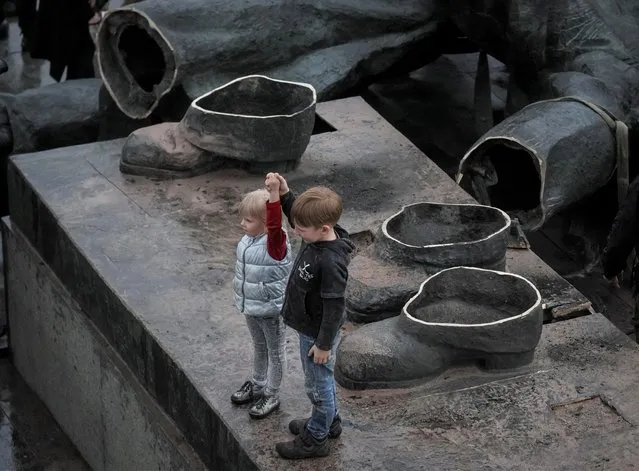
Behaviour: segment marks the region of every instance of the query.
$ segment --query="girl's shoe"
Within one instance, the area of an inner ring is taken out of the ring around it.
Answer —
[[[263,395],[253,404],[249,410],[249,414],[251,418],[257,419],[261,419],[266,417],[275,411],[279,409],[280,403],[278,396],[271,396]]]
[[[231,402],[237,405],[247,404],[254,401],[254,400],[262,397],[263,393],[262,389],[258,389],[251,381],[246,381],[236,392],[232,394],[231,398]]]

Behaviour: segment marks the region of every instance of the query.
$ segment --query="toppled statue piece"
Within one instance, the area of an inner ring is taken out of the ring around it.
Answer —
[[[96,44],[98,66],[106,87],[119,108],[129,117],[138,119],[147,117],[167,101],[185,100],[185,104],[238,76],[258,73],[282,79],[310,83],[315,86],[321,101],[337,98],[366,80],[397,66],[403,70],[423,61],[424,49],[433,42],[432,35],[436,28],[435,0],[410,0],[392,4],[385,0],[322,2],[300,2],[285,0],[248,0],[241,3],[215,0],[145,0],[130,7],[108,10],[97,33]]]
[[[541,334],[543,318],[540,293],[532,283],[521,276],[497,271],[466,267],[456,267],[440,271],[422,283],[418,293],[406,303],[400,316],[366,325],[345,336],[338,347],[335,369],[336,380],[343,386],[350,389],[408,387],[431,379],[454,364],[476,362],[488,370],[509,370],[524,366],[531,362]]]
[[[253,75],[237,79],[194,100],[179,123],[163,123],[134,131],[124,144],[120,168],[125,173],[154,176],[189,177],[229,165],[245,165],[250,170],[262,171],[267,168],[282,171],[289,170],[295,166],[308,146],[314,125],[316,98],[315,88],[307,84],[283,81],[259,75]]]
[[[605,103],[614,110],[614,103],[603,87],[595,88],[596,78],[587,81],[593,90],[593,100],[569,97],[533,103],[507,118],[481,137],[465,154],[459,165],[457,182],[481,203],[498,207],[519,219],[526,230],[537,230],[554,214],[580,201],[606,184],[615,172],[621,146],[628,146],[627,137],[616,133],[616,125],[624,126],[606,109],[593,103]],[[578,80],[579,84],[585,89],[585,80]]]
[[[491,269],[504,270],[511,221],[506,213],[496,208],[474,204],[453,204],[425,202],[406,206],[384,222],[372,246],[358,254],[351,262],[346,302],[346,308],[350,320],[356,322],[372,322],[398,315],[406,301],[416,293],[425,276],[431,275],[442,269],[463,265]]]

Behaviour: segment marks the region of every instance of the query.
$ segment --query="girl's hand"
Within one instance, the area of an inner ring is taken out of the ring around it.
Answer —
[[[269,173],[266,175],[265,182],[265,186],[267,190],[270,193],[275,193],[279,194],[281,185],[280,182],[275,173]]]

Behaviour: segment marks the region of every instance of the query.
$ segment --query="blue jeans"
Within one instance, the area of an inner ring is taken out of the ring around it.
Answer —
[[[305,386],[306,392],[313,406],[312,415],[306,426],[309,433],[317,440],[322,440],[327,437],[332,423],[338,412],[335,383],[333,372],[335,361],[336,342],[333,343],[330,359],[326,364],[315,364],[313,358],[307,355],[314,344],[315,339],[299,332],[300,356],[305,379]]]

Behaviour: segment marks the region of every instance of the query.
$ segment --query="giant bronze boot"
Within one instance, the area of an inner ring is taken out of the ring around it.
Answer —
[[[286,171],[295,167],[307,147],[314,126],[316,97],[315,89],[307,84],[277,80],[258,75],[252,75],[234,80],[223,86],[209,92],[194,100],[179,123],[163,123],[136,130],[127,139],[123,147],[120,168],[125,173],[163,177],[189,177],[227,166],[243,165],[250,171]]]
[[[399,315],[403,305],[415,294],[424,278],[446,268],[463,265],[498,270],[506,270],[506,253],[511,222],[507,214],[496,208],[474,204],[453,204],[430,202],[423,202],[406,206],[384,221],[372,245],[358,253],[353,259],[349,268],[349,281],[346,294],[346,310],[350,320],[359,323],[372,322]]]
[[[519,368],[531,362],[541,334],[543,317],[540,294],[533,284],[521,276],[497,271],[466,267],[456,267],[440,271],[423,282],[417,294],[406,303],[400,316],[366,325],[345,336],[338,347],[334,376],[340,385],[350,389],[406,387],[428,381],[455,364],[474,362],[489,370],[507,370]]]

